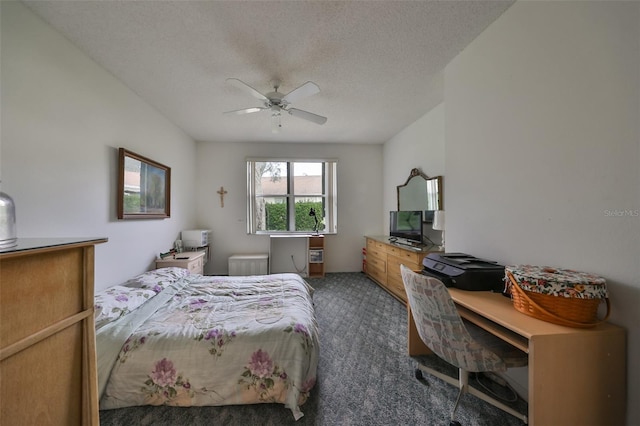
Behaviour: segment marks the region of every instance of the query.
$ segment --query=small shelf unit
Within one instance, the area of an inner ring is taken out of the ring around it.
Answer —
[[[310,235],[308,238],[308,274],[309,278],[320,277],[324,277],[325,273],[324,260],[324,235]]]

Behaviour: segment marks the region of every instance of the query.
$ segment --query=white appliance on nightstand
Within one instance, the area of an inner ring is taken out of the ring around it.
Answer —
[[[211,230],[183,230],[181,233],[182,244],[186,249],[190,249],[207,246],[209,245],[210,235]]]
[[[204,252],[204,256],[202,259],[202,268],[211,260],[210,243],[211,245],[211,230],[197,229],[199,230],[183,230],[181,233],[182,244],[186,252]],[[200,273],[204,274],[204,270]]]

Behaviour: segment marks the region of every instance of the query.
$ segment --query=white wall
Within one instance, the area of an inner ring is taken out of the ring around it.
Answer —
[[[269,236],[246,235],[246,204],[247,198],[246,157],[276,157],[300,159],[333,158],[338,160],[337,172],[338,182],[338,235],[327,235],[325,242],[325,272],[348,272],[361,270],[362,255],[361,250],[364,245],[364,235],[381,233],[382,218],[380,212],[382,201],[382,145],[374,145],[246,143],[223,143],[199,142],[197,149],[197,225],[206,229],[213,229],[212,262],[205,267],[208,274],[227,274],[227,258],[232,254],[269,252]],[[217,192],[222,185],[228,191],[222,209]]]
[[[442,102],[383,145],[383,199],[382,212],[384,224],[384,231],[381,235],[388,235],[389,229],[389,211],[397,210],[397,186],[405,183],[413,168],[418,168],[429,177],[443,176],[443,188],[447,187],[447,179],[445,173],[445,140],[444,136],[445,110],[444,104]],[[424,230],[426,236],[439,245],[441,233],[425,226]],[[447,197],[443,197],[444,205]]]
[[[640,115],[640,4],[636,2],[517,2],[450,63],[445,71],[445,97],[447,250],[466,252],[508,264],[526,263],[564,267],[600,274],[608,280],[612,305],[611,321],[626,328],[628,341],[628,397],[627,424],[640,425],[640,308],[640,137],[638,126]]]
[[[35,15],[21,3],[2,1],[1,8],[1,136],[0,167],[3,191],[12,196],[16,204],[18,237],[108,237],[110,242],[97,246],[95,282],[98,289],[119,283],[151,267],[158,252],[169,250],[181,229],[193,226],[195,217],[194,168],[196,143]],[[172,210],[170,220],[117,221],[116,216],[117,149],[121,146],[172,167]]]

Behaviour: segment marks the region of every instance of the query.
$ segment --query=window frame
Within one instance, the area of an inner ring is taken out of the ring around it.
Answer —
[[[324,197],[324,229],[318,230],[319,234],[337,234],[337,160],[325,158],[320,159],[280,158],[246,158],[247,170],[247,235],[285,235],[289,234],[300,235],[309,235],[314,230],[300,231],[295,231],[295,199],[303,197]],[[287,199],[287,225],[289,229],[284,231],[274,230],[257,230],[257,219],[256,210],[257,200],[256,187],[255,164],[260,162],[286,163],[287,173],[287,191],[286,195],[278,194],[261,194],[261,196],[280,196]],[[322,163],[324,179],[322,183],[323,193],[318,195],[300,194],[295,193],[294,173],[291,174],[293,163]]]

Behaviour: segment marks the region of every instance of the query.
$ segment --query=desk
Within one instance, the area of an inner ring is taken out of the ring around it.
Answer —
[[[287,233],[285,234],[270,234],[270,240],[269,263],[269,270],[271,274],[280,273],[297,273],[307,278],[324,277],[327,251],[325,240],[325,235]]]
[[[580,329],[560,326],[530,317],[515,310],[511,300],[498,293],[486,292],[474,292],[448,288],[461,316],[528,353],[528,367],[529,425],[625,425],[626,407],[626,334],[624,329],[607,322],[590,329]],[[412,356],[432,353],[419,338],[411,313],[408,308],[408,352]]]

